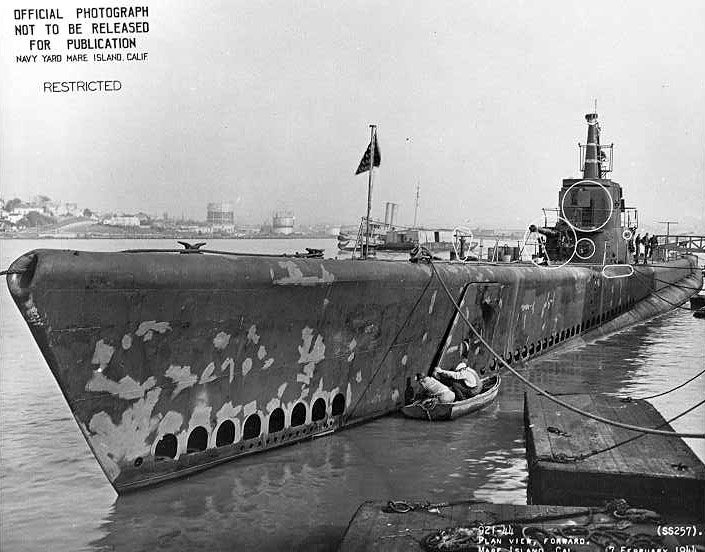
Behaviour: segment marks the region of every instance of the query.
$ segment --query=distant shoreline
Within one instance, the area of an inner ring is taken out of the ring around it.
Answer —
[[[325,239],[336,240],[337,236],[313,233],[309,234],[292,234],[286,235],[264,234],[227,236],[223,235],[213,236],[201,234],[118,234],[114,233],[106,234],[98,234],[94,233],[88,234],[50,234],[0,233],[0,239],[11,240],[36,240],[40,239],[55,240],[88,240],[92,239],[101,240],[116,240],[133,239],[137,240],[162,239],[187,240],[257,240],[280,239],[286,240],[303,239]],[[474,237],[488,241],[512,242],[522,239],[517,235],[497,235],[493,236],[479,235]]]
[[[211,236],[200,234],[117,234],[113,233],[109,234],[40,234],[0,233],[0,239],[7,240],[37,240],[41,239],[52,240],[68,240],[97,239],[101,240],[148,239],[200,240],[228,240],[279,239],[327,239],[336,240],[337,236],[323,235],[319,234],[261,235],[223,236]]]

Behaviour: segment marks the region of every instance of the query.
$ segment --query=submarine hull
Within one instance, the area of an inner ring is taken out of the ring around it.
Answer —
[[[575,340],[618,329],[674,308],[702,287],[702,275],[694,257],[684,257],[659,266],[637,266],[629,277],[609,277],[600,266],[570,265],[554,269],[525,264],[437,262],[429,264],[379,261],[350,261],[280,257],[158,252],[91,253],[75,251],[35,250],[15,260],[7,277],[9,288],[93,453],[118,494],[178,477],[233,459],[315,437],[400,409],[411,398],[413,377],[436,365],[454,366],[462,353],[471,367],[487,377],[499,369],[500,362],[474,338],[444,290],[444,282],[468,319],[507,362],[520,362],[553,350]]]

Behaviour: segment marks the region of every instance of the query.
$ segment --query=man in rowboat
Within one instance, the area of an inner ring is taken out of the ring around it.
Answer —
[[[423,394],[428,398],[435,398],[442,403],[449,403],[464,400],[476,396],[482,389],[481,379],[475,371],[467,366],[466,362],[462,362],[458,364],[454,370],[444,370],[438,367],[434,368],[432,375],[433,377],[417,375],[416,379],[423,390]]]
[[[432,398],[436,399],[441,403],[451,403],[455,401],[455,394],[453,390],[433,377],[417,374],[416,379],[423,391],[422,390],[421,398],[426,399]]]
[[[434,368],[433,376],[446,386],[453,390],[455,394],[456,401],[465,400],[475,396],[480,393],[482,386],[480,377],[473,369],[469,368],[465,362],[460,362],[454,370],[445,370],[438,367]]]

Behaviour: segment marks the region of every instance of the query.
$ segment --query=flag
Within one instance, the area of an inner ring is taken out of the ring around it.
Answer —
[[[355,174],[360,174],[370,170],[370,149],[369,144],[364,154]],[[376,136],[375,133],[374,140],[374,166],[379,168],[381,160],[381,156]]]

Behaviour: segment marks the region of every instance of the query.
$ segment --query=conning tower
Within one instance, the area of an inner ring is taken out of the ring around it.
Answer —
[[[595,112],[584,115],[588,125],[587,144],[579,144],[582,178],[564,179],[559,194],[558,221],[555,227],[537,228],[533,226],[529,230],[537,231],[546,237],[546,252],[551,263],[569,261],[573,263],[611,264],[628,262],[629,241],[637,225],[636,210],[625,207],[621,185],[606,177],[612,170],[612,156],[613,144],[601,146],[598,116]]]

